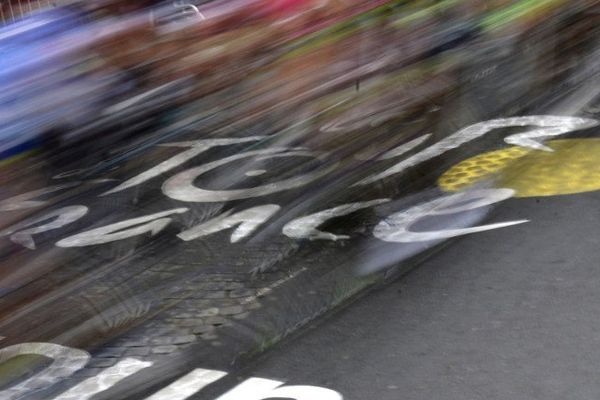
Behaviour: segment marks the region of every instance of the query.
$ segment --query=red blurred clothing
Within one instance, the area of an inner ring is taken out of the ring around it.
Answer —
[[[285,13],[294,12],[300,10],[305,7],[309,7],[313,5],[317,1],[313,0],[265,0],[272,12],[277,13]]]

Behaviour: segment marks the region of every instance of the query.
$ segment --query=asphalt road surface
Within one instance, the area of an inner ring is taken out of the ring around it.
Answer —
[[[569,196],[512,199],[498,209],[499,219],[526,218],[531,222],[518,226],[464,237],[440,252],[411,273],[380,291],[373,292],[322,323],[311,327],[296,339],[278,347],[241,375],[279,380],[289,385],[311,385],[335,390],[347,400],[396,400],[563,399],[578,400],[597,399],[600,394],[598,344],[600,340],[600,276],[597,228],[600,216],[597,206],[600,194],[596,192]]]

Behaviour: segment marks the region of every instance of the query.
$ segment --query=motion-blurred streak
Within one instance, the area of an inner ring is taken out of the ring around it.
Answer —
[[[227,364],[245,352],[251,355],[383,275],[389,268],[400,267],[464,234],[485,235],[490,229],[517,230],[527,217],[492,212],[527,195],[567,195],[597,188],[594,161],[599,112],[598,77],[600,0],[199,0],[179,1],[105,0],[23,1],[0,1],[0,161],[0,327],[7,346],[31,340],[73,346],[92,353],[90,368],[45,390],[58,395],[100,371],[108,371],[127,354],[149,363],[168,356],[171,363],[194,360],[204,349]],[[177,378],[163,371],[150,385],[165,385]],[[36,371],[33,360],[21,370]],[[539,179],[539,170],[553,180]]]

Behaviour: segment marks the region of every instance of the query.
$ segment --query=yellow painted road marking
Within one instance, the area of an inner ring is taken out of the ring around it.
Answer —
[[[439,178],[438,183],[443,190],[450,192],[462,190],[484,181],[489,181],[493,187],[514,189],[517,197],[531,197],[573,194],[600,190],[600,139],[562,139],[549,141],[545,143],[554,152],[549,152],[522,148],[517,146],[489,152],[467,159],[452,167]]]

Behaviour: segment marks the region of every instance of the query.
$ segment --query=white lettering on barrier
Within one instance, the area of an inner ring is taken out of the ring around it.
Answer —
[[[401,156],[405,154],[419,146],[426,141],[433,135],[430,134],[426,134],[416,138],[406,143],[388,151],[384,153],[384,154],[377,158],[377,160],[386,160]]]
[[[563,116],[528,116],[493,120],[471,125],[432,146],[384,171],[358,183],[364,184],[389,176],[455,148],[496,128],[537,125],[542,128],[523,133],[510,135],[504,139],[508,143],[540,150],[552,151],[534,139],[559,135],[572,131],[599,125],[597,120]],[[197,177],[222,165],[247,157],[270,158],[296,156],[306,156],[319,157],[314,153],[287,148],[272,148],[245,152],[187,170],[167,180],[163,186],[163,193],[177,200],[196,202],[217,202],[262,196],[302,186],[328,173],[334,166],[283,181],[252,188],[228,190],[205,190],[194,186],[193,182]],[[150,232],[154,235],[162,230],[172,219],[163,217],[172,213],[182,213],[188,209],[178,209],[113,224],[66,238],[56,243],[60,247],[75,247],[106,243]],[[32,235],[59,228],[80,218],[88,211],[85,206],[69,206],[49,213],[44,216],[26,220],[0,232],[0,236],[10,236],[13,241],[31,249],[36,249]],[[227,213],[222,216],[181,233],[179,237],[183,240],[189,240],[240,224],[230,239],[234,243],[250,234],[275,211],[274,204],[246,210],[257,215]],[[215,146],[227,145],[259,140],[263,137],[248,137],[248,138],[214,139],[165,144],[174,147],[192,147],[186,151],[127,181],[105,194],[117,192],[144,182],[176,167],[195,156]],[[316,239],[342,239],[348,237],[318,231],[316,227],[328,219],[350,213],[354,205],[338,207],[291,221],[284,228],[284,234],[290,237]],[[391,235],[386,234],[385,224],[391,221],[391,217],[379,224],[375,237],[406,241],[423,241],[458,234],[451,230],[435,234],[410,232],[406,226],[414,216],[400,213],[393,216],[395,226],[402,228]],[[47,201],[31,200],[44,195],[77,186],[83,182],[73,182],[62,185],[57,185],[29,192],[0,202],[0,211],[20,210],[44,205]],[[490,225],[486,227],[466,228],[458,230],[463,234],[512,225],[526,221],[518,221],[511,223]],[[400,151],[387,152],[382,160],[406,153],[406,147],[400,146]],[[57,220],[26,230],[19,230],[53,217]],[[426,135],[407,144],[411,149],[430,136]],[[116,231],[138,224],[146,224],[124,231]],[[259,171],[249,171],[245,175],[252,176]],[[423,209],[412,209],[409,214],[419,211]]]
[[[173,219],[167,217],[174,214],[181,214],[187,212],[189,208],[178,208],[146,216],[115,223],[71,236],[61,240],[55,244],[59,247],[81,247],[102,244],[116,241],[148,233],[154,236],[164,229]]]
[[[20,222],[0,232],[0,237],[10,236],[11,241],[32,250],[36,248],[35,242],[32,235],[41,233],[60,228],[73,222],[81,218],[87,214],[88,208],[84,206],[77,205],[64,207],[51,211],[40,216],[33,217]],[[54,219],[52,221],[32,228],[24,229],[28,227],[50,219]]]
[[[336,167],[337,163],[329,167],[292,178],[255,187],[242,189],[220,190],[207,190],[195,186],[194,181],[202,175],[219,167],[240,159],[257,156],[265,156],[263,158],[274,158],[294,156],[310,156],[318,158],[315,153],[304,151],[292,151],[284,152],[288,148],[271,148],[267,149],[248,151],[205,164],[182,172],[168,179],[162,186],[163,193],[171,199],[189,202],[222,202],[259,197],[303,186],[328,174]]]
[[[512,135],[505,138],[505,142],[529,148],[549,150],[545,146],[533,139],[559,135],[569,132],[597,126],[599,122],[592,119],[563,116],[527,116],[498,119],[482,122],[464,128],[437,143],[387,169],[382,172],[362,180],[354,185],[362,185],[369,184],[381,179],[403,172],[408,168],[413,167],[478,138],[495,129],[511,127],[538,126],[542,128],[526,133]]]
[[[147,400],[183,400],[187,399],[201,390],[210,384],[218,380],[227,375],[227,373],[221,371],[201,369],[196,369],[146,399]]]
[[[96,375],[87,379],[54,398],[54,400],[86,400],[90,399],[95,395],[112,387],[124,379],[134,374],[143,369],[150,367],[153,363],[131,358],[125,358],[113,366],[105,369]]]
[[[181,239],[185,241],[189,241],[215,233],[239,225],[232,234],[230,239],[231,243],[236,243],[252,234],[257,228],[282,208],[274,204],[259,206],[232,214],[233,210],[229,210],[213,219],[191,228],[177,235]]]
[[[219,397],[217,400],[264,400],[278,398],[283,398],[293,400],[343,400],[342,395],[335,391],[324,388],[312,386],[281,386],[284,382],[260,378],[250,378],[239,385],[230,391]]]
[[[263,136],[250,136],[252,137],[238,138],[206,139],[202,140],[164,144],[160,146],[167,147],[189,147],[189,149],[181,153],[176,155],[152,168],[126,181],[114,188],[102,194],[103,196],[118,192],[136,186],[165,173],[179,166],[193,158],[215,147],[242,143],[261,140]]]
[[[52,364],[28,379],[0,392],[1,399],[16,400],[29,394],[46,389],[68,378],[86,365],[90,358],[89,354],[82,350],[50,343],[24,343],[0,349],[0,364],[20,355],[39,355],[53,359]],[[292,400],[343,400],[343,396],[334,390],[313,386],[282,386],[284,382],[260,378],[249,378],[221,396],[216,400],[265,400],[273,398],[284,398]],[[109,389],[125,379],[144,369],[151,367],[154,363],[133,358],[125,358],[113,366],[105,369],[96,375],[81,382],[53,398],[53,400],[89,400],[96,395]],[[186,400],[209,385],[226,376],[227,372],[197,368],[145,399],[146,400]]]
[[[479,189],[446,196],[415,206],[407,210],[395,213],[387,217],[376,226],[373,233],[376,238],[388,242],[408,243],[441,240],[472,233],[487,231],[529,222],[528,220],[521,220],[491,224],[481,226],[456,229],[448,229],[426,232],[414,232],[410,230],[411,226],[421,219],[430,216],[448,215],[473,210],[511,198],[514,194],[513,189]]]
[[[18,399],[28,394],[48,388],[54,384],[70,376],[77,371],[85,366],[90,358],[90,355],[85,351],[50,343],[24,343],[4,348],[0,350],[0,364],[5,362],[15,357],[25,355],[37,355],[47,357],[52,359],[52,363],[47,367],[24,381],[10,387],[0,392],[0,398],[7,400],[11,400]]]
[[[323,232],[317,229],[318,226],[333,218],[347,215],[360,210],[382,204],[390,201],[390,199],[379,199],[371,201],[346,204],[306,216],[295,219],[287,223],[283,228],[283,234],[291,238],[316,240],[317,239],[333,240],[334,241],[342,239],[349,239],[350,237],[346,235],[338,235],[327,232]]]
[[[425,134],[400,145],[394,148],[389,150],[381,155],[375,157],[375,160],[386,160],[398,157],[407,153],[412,150],[416,148],[429,139],[433,135],[429,134]],[[373,157],[367,154],[360,152],[353,158],[364,161],[373,159]]]

